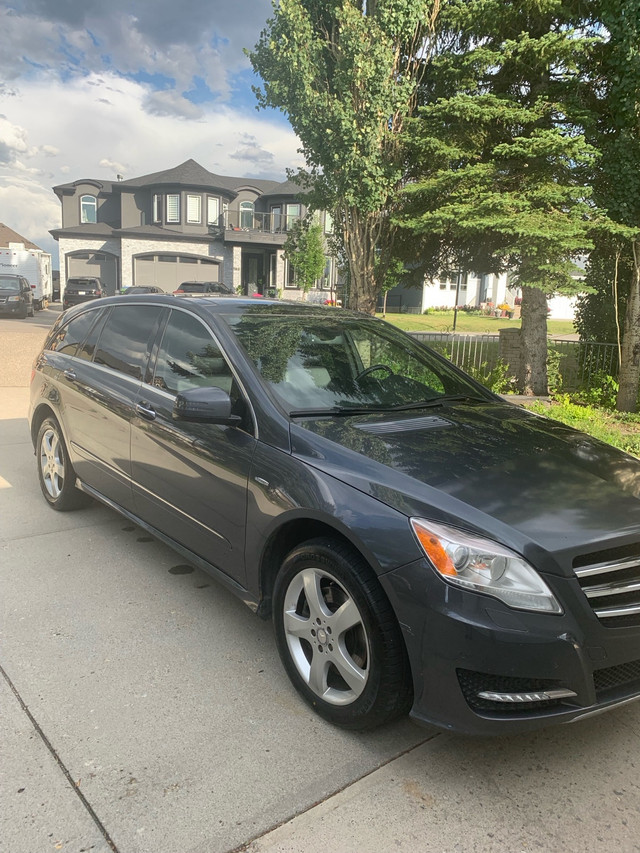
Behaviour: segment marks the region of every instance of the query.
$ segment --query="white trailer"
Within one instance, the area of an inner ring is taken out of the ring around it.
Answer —
[[[0,248],[0,273],[13,273],[25,277],[30,283],[34,299],[34,308],[39,311],[46,307],[53,298],[51,255],[40,250],[26,249],[23,243],[9,243],[9,248]]]

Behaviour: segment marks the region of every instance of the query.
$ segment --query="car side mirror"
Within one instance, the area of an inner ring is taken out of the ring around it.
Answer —
[[[191,389],[177,395],[173,409],[173,417],[178,420],[194,422],[203,422],[231,426],[238,426],[242,419],[238,416],[231,413],[232,404],[229,394],[221,388],[215,387],[204,387]]]

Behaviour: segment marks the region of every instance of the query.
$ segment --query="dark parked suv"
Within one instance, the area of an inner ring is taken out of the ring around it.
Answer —
[[[33,295],[31,287],[28,280],[22,276],[10,274],[0,274],[0,315],[10,315],[25,318],[28,316],[34,317],[34,312]]]
[[[91,277],[72,277],[67,280],[64,292],[63,301],[63,309],[66,309],[74,305],[103,297],[103,290],[101,282],[99,278]]]
[[[466,733],[510,733],[590,715],[640,697],[640,461],[592,438],[503,401],[412,338],[381,321],[334,308],[264,299],[135,296],[108,298],[70,310],[55,323],[36,362],[31,389],[30,422],[42,494],[53,509],[68,511],[90,495],[110,505],[214,576],[263,616],[271,616],[283,665],[300,695],[326,719],[351,729],[371,728],[409,710],[415,720]]]

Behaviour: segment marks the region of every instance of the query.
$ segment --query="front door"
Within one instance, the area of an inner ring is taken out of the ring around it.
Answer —
[[[250,296],[256,293],[264,294],[263,267],[263,256],[255,254],[247,254],[243,253],[242,260],[242,277],[243,293]]]

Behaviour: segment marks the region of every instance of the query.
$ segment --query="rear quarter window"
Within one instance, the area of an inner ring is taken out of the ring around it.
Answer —
[[[48,343],[48,348],[53,351],[70,355],[75,355],[78,347],[84,340],[96,319],[97,312],[92,311],[81,314],[59,328],[56,331]]]

